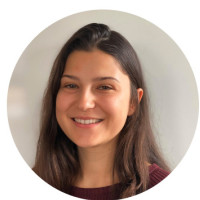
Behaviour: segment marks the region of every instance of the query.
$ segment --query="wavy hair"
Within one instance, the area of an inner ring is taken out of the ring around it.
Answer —
[[[56,119],[55,109],[56,107],[56,97],[60,86],[60,82],[65,66],[66,60],[71,53],[76,50],[92,51],[94,49],[98,49],[114,57],[120,64],[122,69],[129,77],[131,85],[131,100],[135,103],[136,109],[133,115],[128,116],[125,124],[119,135],[118,143],[114,163],[114,168],[117,172],[118,177],[120,182],[123,186],[119,198],[125,198],[142,192],[148,189],[149,179],[149,171],[147,163],[155,163],[165,170],[170,170],[162,157],[156,144],[152,130],[150,121],[148,97],[139,60],[135,51],[128,41],[119,33],[110,29],[107,25],[103,24],[92,23],[81,28],[76,32],[71,37],[62,48],[55,60],[51,71],[47,87],[44,94],[41,114],[40,135],[38,142],[35,164],[33,170],[45,181],[54,187],[66,193],[70,193],[70,189],[74,181],[79,173],[80,167],[78,152],[77,147],[64,133],[61,129]],[[137,89],[142,88],[144,92],[141,102],[138,104]]]

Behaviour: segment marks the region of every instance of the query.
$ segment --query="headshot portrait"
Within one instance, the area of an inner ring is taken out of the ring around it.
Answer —
[[[67,17],[53,24],[39,34],[24,51],[18,61],[11,77],[8,93],[8,118],[12,136],[20,153],[33,172],[50,185],[66,194],[80,198],[97,200],[104,199],[123,199],[139,194],[157,185],[173,174],[173,171],[183,158],[191,143],[195,131],[198,114],[198,97],[195,79],[189,64],[183,53],[172,39],[159,28],[147,21],[134,15],[117,11],[105,10],[94,10],[80,13]]]

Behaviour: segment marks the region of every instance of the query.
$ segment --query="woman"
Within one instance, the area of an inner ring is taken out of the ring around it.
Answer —
[[[130,44],[123,36],[116,32],[109,29],[109,27],[103,24],[92,23],[85,26],[76,32],[67,42],[63,47],[55,60],[50,76],[43,103],[41,121],[40,137],[38,143],[36,159],[35,165],[33,169],[41,178],[54,187],[66,193],[79,197],[87,199],[116,199],[123,198],[138,194],[154,186],[169,174],[169,169],[161,156],[155,143],[149,118],[147,94],[139,61],[135,52]]]

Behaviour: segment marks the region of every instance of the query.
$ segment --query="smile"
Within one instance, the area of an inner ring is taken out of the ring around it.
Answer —
[[[73,122],[74,121],[80,124],[86,124],[86,125],[90,124],[94,124],[98,123],[102,121],[102,119],[89,119],[85,120],[77,118],[73,118]]]

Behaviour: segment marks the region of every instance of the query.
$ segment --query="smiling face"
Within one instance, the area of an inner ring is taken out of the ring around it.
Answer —
[[[101,145],[113,141],[120,132],[126,122],[127,116],[133,114],[134,110],[134,106],[130,104],[130,82],[129,78],[122,70],[119,63],[110,55],[98,50],[94,50],[90,52],[84,51],[75,51],[70,54],[66,62],[65,70],[61,79],[60,88],[57,95],[56,104],[56,116],[58,123],[65,134],[79,147],[92,147]]]

